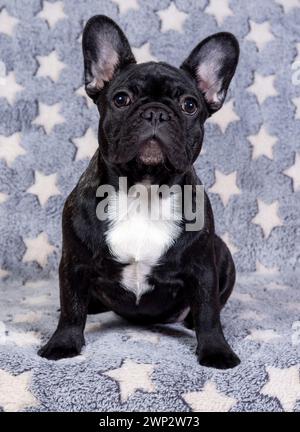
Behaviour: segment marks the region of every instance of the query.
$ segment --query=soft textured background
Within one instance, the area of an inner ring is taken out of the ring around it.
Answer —
[[[300,393],[299,370],[299,294],[297,273],[300,252],[300,0],[175,0],[85,0],[46,1],[38,0],[0,0],[0,276],[4,280],[1,286],[0,327],[0,407],[5,410],[133,410],[299,410]],[[39,359],[36,355],[37,346],[50,334],[55,325],[58,300],[56,272],[59,259],[61,238],[60,219],[64,199],[74,186],[96,148],[97,111],[87,99],[83,89],[83,65],[80,42],[83,25],[91,15],[105,13],[117,21],[127,34],[138,60],[158,59],[179,65],[201,39],[216,31],[231,31],[238,37],[241,47],[240,62],[224,107],[207,125],[203,152],[196,165],[212,201],[218,231],[231,247],[240,275],[235,296],[225,310],[223,319],[229,339],[242,358],[242,365],[230,372],[219,372],[199,367],[193,354],[195,342],[191,332],[184,331],[180,325],[170,328],[134,329],[112,316],[90,320],[87,335],[88,345],[83,357],[54,363]]]

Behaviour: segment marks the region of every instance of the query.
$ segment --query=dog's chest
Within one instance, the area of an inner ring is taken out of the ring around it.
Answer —
[[[181,218],[181,213],[179,204],[179,200],[177,196],[171,196],[162,200],[157,197],[151,198],[151,210],[139,199],[132,197],[128,198],[126,208],[120,204],[124,196],[120,198],[121,192],[112,196],[109,202],[109,227],[106,233],[106,240],[109,248],[112,254],[117,261],[125,264],[122,274],[121,284],[126,289],[134,293],[136,297],[137,305],[142,295],[153,288],[147,281],[147,276],[150,274],[152,267],[158,264],[161,257],[170,247],[178,237],[181,230],[180,224]]]

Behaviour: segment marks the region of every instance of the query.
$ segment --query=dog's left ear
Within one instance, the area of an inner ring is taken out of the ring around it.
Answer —
[[[231,33],[221,32],[213,35],[207,38],[197,45],[186,60],[182,63],[181,68],[186,71],[196,80],[197,86],[204,96],[210,115],[220,109],[225,99],[230,82],[235,72],[239,56],[239,45],[237,40]]]

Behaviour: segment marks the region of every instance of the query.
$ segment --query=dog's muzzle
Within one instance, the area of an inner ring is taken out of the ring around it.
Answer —
[[[144,120],[145,128],[149,130],[150,138],[145,140],[141,145],[138,157],[144,164],[149,165],[157,165],[164,161],[164,157],[161,146],[161,143],[158,137],[160,134],[160,130],[164,127],[165,123],[170,120],[170,113],[160,104],[152,104],[145,107],[140,114],[141,118]]]

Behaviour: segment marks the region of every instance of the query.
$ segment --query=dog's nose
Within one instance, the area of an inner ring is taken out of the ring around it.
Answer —
[[[164,110],[160,108],[153,108],[150,107],[146,109],[141,113],[141,117],[149,122],[154,126],[160,123],[162,123],[169,120],[170,118],[169,114]]]

